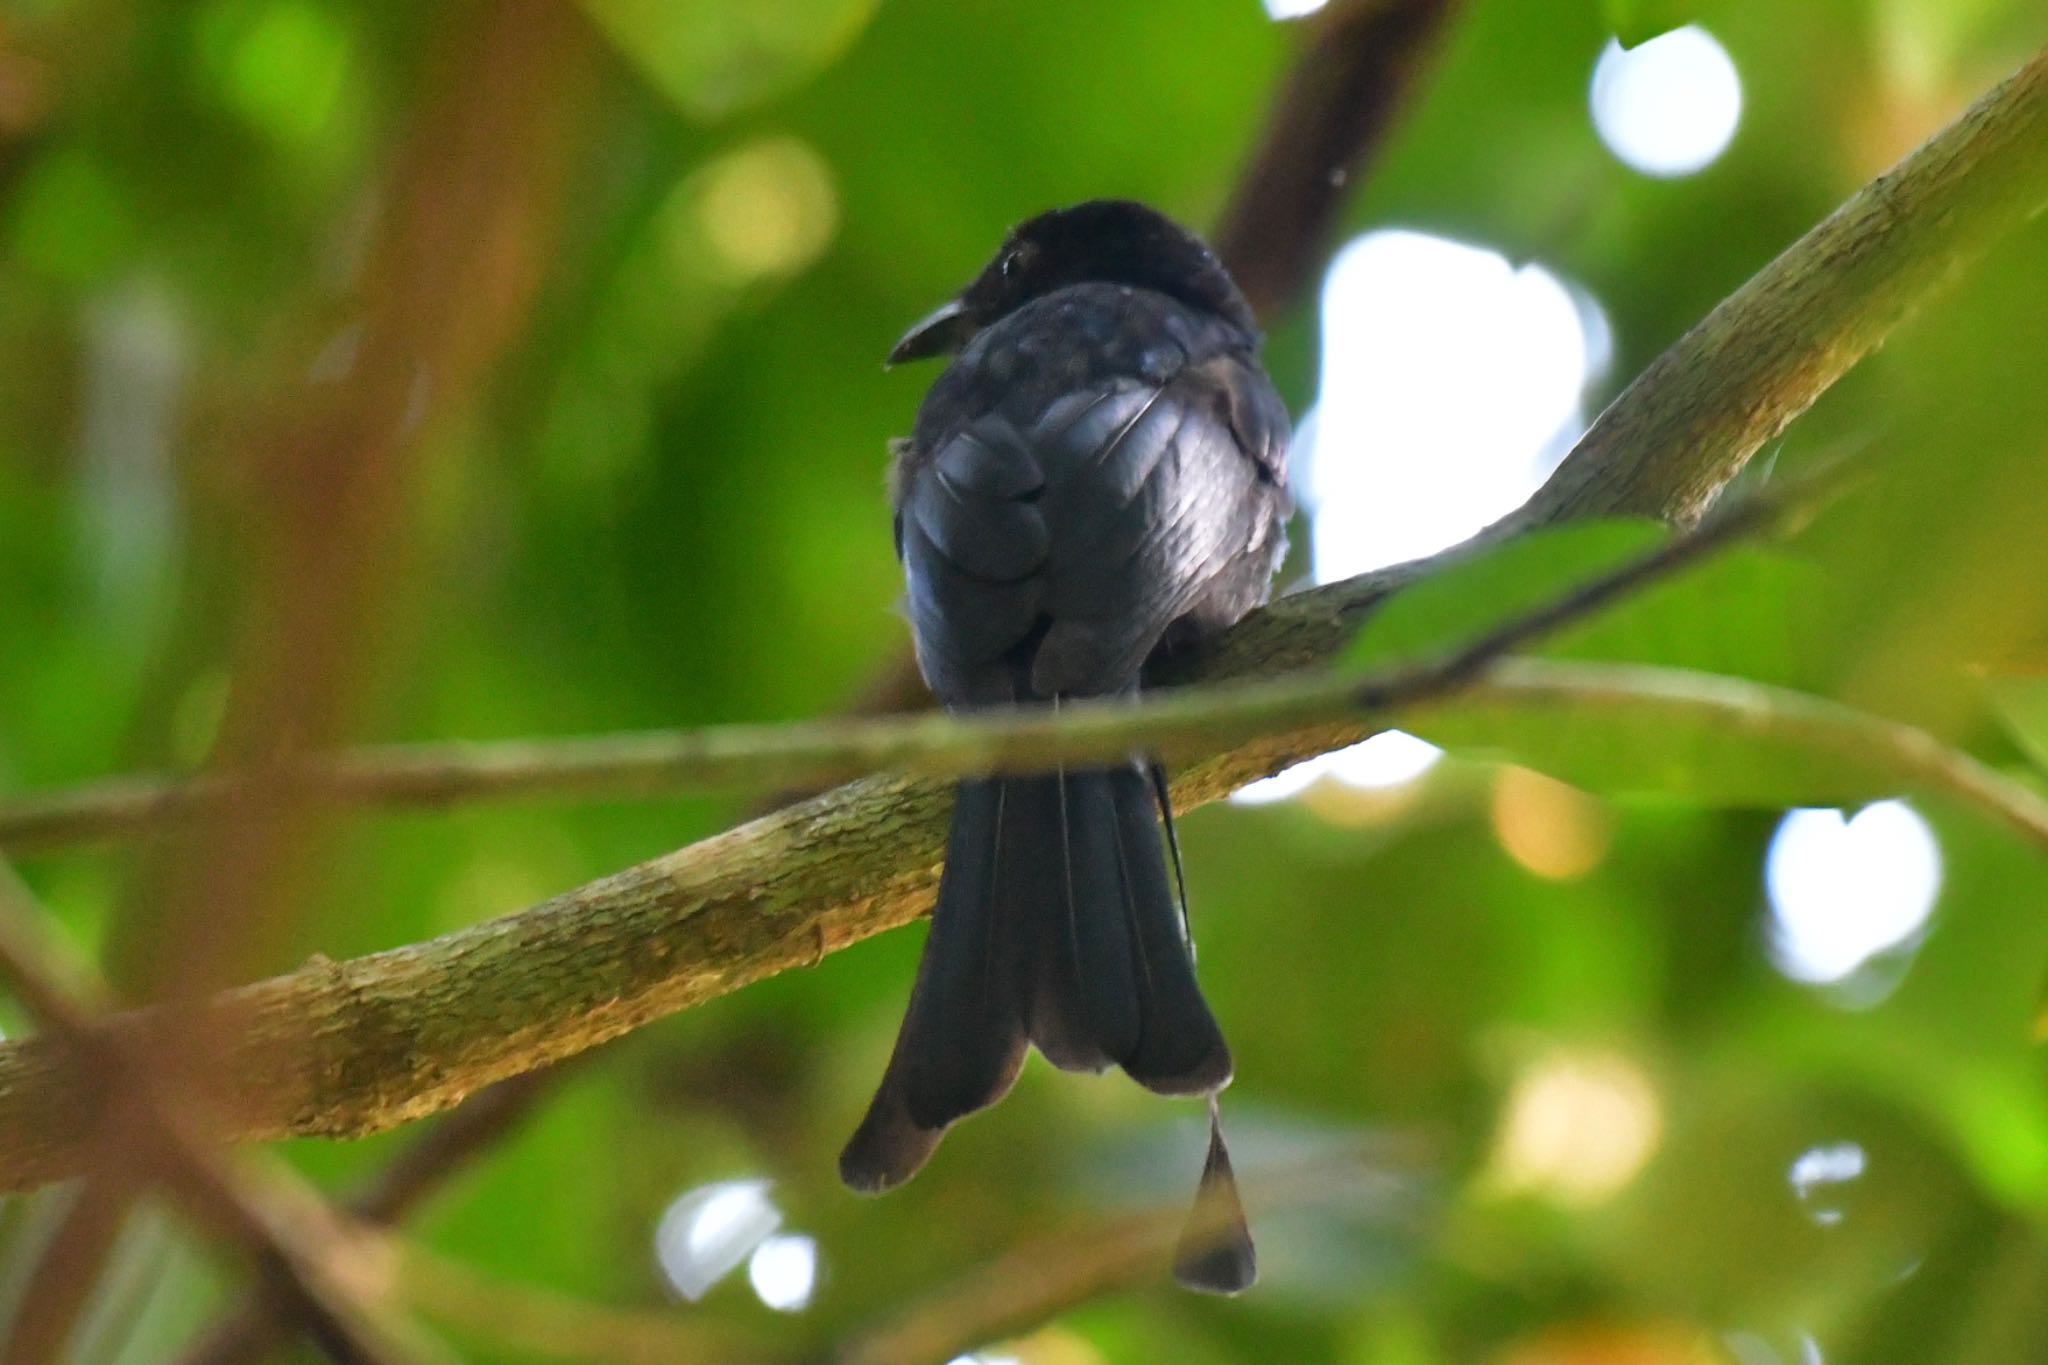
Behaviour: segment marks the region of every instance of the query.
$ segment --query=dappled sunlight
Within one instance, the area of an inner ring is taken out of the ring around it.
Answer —
[[[1587,328],[1572,290],[1541,264],[1514,264],[1498,251],[1411,230],[1382,230],[1360,237],[1337,254],[1324,284],[1322,377],[1312,446],[1297,455],[1313,517],[1312,558],[1315,581],[1327,583],[1446,548],[1517,506],[1533,492],[1583,424],[1582,397],[1589,377]]]
[[[1302,18],[1320,11],[1328,4],[1328,0],[1264,0],[1264,5],[1269,16],[1276,20],[1286,20]]]
[[[776,1312],[797,1313],[810,1306],[821,1274],[817,1239],[805,1234],[779,1232],[785,1217],[770,1195],[771,1181],[758,1178],[716,1182],[689,1190],[672,1202],[661,1218],[654,1236],[656,1259],[668,1284],[681,1298],[695,1303],[744,1262],[749,1286],[763,1305]]]
[[[671,210],[673,252],[682,269],[697,261],[712,265],[734,285],[796,273],[813,262],[830,242],[838,225],[839,207],[830,169],[818,153],[799,139],[780,137],[753,142],[715,161],[686,183]]]
[[[1269,804],[1305,794],[1326,777],[1361,791],[1387,791],[1410,785],[1433,768],[1442,752],[1435,746],[1401,731],[1386,731],[1347,748],[1300,763],[1276,775],[1240,789],[1231,799],[1245,805]]]

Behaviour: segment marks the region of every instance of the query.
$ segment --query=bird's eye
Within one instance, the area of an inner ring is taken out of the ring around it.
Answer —
[[[1031,265],[1037,250],[1031,243],[1022,243],[1009,249],[1001,256],[998,267],[1000,275],[1006,280],[1012,279]]]

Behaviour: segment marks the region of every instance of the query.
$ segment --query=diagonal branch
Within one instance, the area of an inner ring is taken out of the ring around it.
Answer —
[[[472,1095],[449,1115],[430,1125],[342,1206],[359,1236],[395,1227],[459,1170],[465,1168],[530,1116],[535,1097],[553,1087],[561,1078],[564,1066],[523,1072]],[[271,1357],[288,1336],[289,1320],[280,1315],[273,1295],[252,1293],[223,1312],[177,1356],[178,1365],[251,1365]]]
[[[470,1089],[582,1050],[660,1015],[691,1006],[917,917],[929,905],[945,801],[943,784],[885,776],[862,781],[510,916],[429,942],[341,964],[323,963],[216,998],[212,1025],[232,1042],[220,1115],[227,1134],[252,1140],[302,1133],[356,1136],[453,1104]],[[1441,706],[1499,710],[1639,707],[1669,721],[1720,722],[1730,734],[1769,737],[1854,763],[1877,781],[1936,789],[1987,811],[2048,849],[2048,802],[1921,732],[1783,689],[1662,669],[1500,658],[1507,649],[1692,561],[1723,537],[1714,523],[1444,657],[1360,680],[1320,672],[1277,682],[1197,689],[1127,713],[1181,739],[1241,725],[1259,737],[1234,745],[1219,741],[1174,784],[1177,805],[1197,805],[1277,767],[1357,739],[1374,723]],[[63,1061],[32,1041],[0,1048],[0,1188],[61,1176],[79,1159],[83,1100]],[[1083,734],[1096,753],[1132,744],[1130,726]],[[164,1027],[152,1013],[124,1019],[139,1034]],[[1022,717],[1004,723],[1014,730],[1043,723]]]
[[[929,780],[874,777],[498,920],[432,941],[341,964],[322,963],[218,997],[213,1004],[231,1042],[223,1131],[244,1138],[368,1132],[440,1109],[482,1084],[526,1070],[914,918],[928,906],[943,825],[945,791]],[[1744,289],[1623,394],[1528,512],[1489,534],[1498,536],[1532,523],[1631,508],[1689,522],[1766,437],[1814,398],[1918,296],[2048,196],[2048,56],[2039,57],[1883,180],[1867,188],[1766,270],[1766,278],[1812,286]],[[76,1167],[90,1101],[57,1047],[35,1039],[0,1047],[0,1186],[32,1184]],[[1239,626],[1185,675],[1210,680],[1274,675],[1333,657],[1373,601],[1423,570],[1411,566],[1282,601]],[[1277,767],[1357,738],[1366,722],[1342,709],[1320,724],[1299,710],[1273,718],[1274,731],[1236,746],[1218,744],[1175,785],[1179,804],[1196,805]],[[1783,361],[1751,370],[1755,387],[1737,390],[1696,382],[1690,372],[1760,352]],[[1900,777],[1931,781],[1935,773],[1901,768]],[[152,1027],[146,1015],[127,1017],[127,1028]]]

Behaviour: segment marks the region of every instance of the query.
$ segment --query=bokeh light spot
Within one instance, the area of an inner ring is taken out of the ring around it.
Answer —
[[[1841,810],[1801,809],[1790,811],[1781,822],[1766,855],[1765,880],[1771,905],[1770,946],[1775,965],[1788,977],[1809,984],[1839,983],[1880,955],[1913,943],[1922,931],[1937,901],[1942,875],[1941,849],[1929,825],[1905,802],[1893,800],[1870,804],[1850,818]]]
[[[793,138],[771,138],[746,146],[712,163],[689,182],[688,207],[678,246],[686,252],[702,246],[716,272],[733,285],[797,273],[816,259],[830,242],[838,226],[838,199],[830,169],[813,148]]]
[[[217,0],[202,13],[196,32],[204,61],[211,71],[227,104],[248,123],[283,144],[302,146],[316,142],[332,128],[349,94],[354,43],[352,33],[336,11],[317,0]]]
[[[798,1312],[808,1306],[816,1286],[818,1263],[818,1249],[815,1239],[802,1235],[769,1236],[755,1249],[748,1262],[748,1276],[755,1293],[768,1308],[783,1312]]]
[[[1388,791],[1405,786],[1425,775],[1441,757],[1442,751],[1432,744],[1401,731],[1385,731],[1347,748],[1313,758],[1239,790],[1231,799],[1243,805],[1268,804],[1301,795],[1327,777],[1364,791]]]
[[[1535,1194],[1567,1207],[1587,1207],[1603,1201],[1630,1183],[1655,1151],[1664,1132],[1662,1108],[1649,1077],[1629,1058],[1613,1052],[1570,1049],[1548,1053],[1522,1072],[1511,1089],[1489,1172],[1489,1185],[1505,1193]]]
[[[700,1186],[681,1195],[665,1210],[655,1233],[656,1256],[663,1273],[676,1292],[686,1300],[695,1301],[749,1256],[779,1227],[783,1217],[768,1195],[769,1181],[746,1178]]]
[[[1831,1226],[1840,1222],[1844,1216],[1842,1208],[1830,1197],[1842,1186],[1862,1177],[1867,1167],[1866,1153],[1858,1143],[1839,1142],[1810,1148],[1794,1160],[1788,1171],[1788,1182],[1809,1219],[1819,1226]]]
[[[1516,766],[1505,766],[1494,777],[1491,796],[1491,815],[1494,831],[1504,850],[1518,863],[1539,877],[1559,881],[1576,879],[1590,873],[1604,859],[1612,839],[1612,820],[1600,802],[1575,788],[1537,772]]]
[[[1600,138],[1624,164],[1647,175],[1667,178],[1693,174],[1714,162],[1731,142],[1740,120],[1743,93],[1734,61],[1718,41],[1696,25],[1671,31],[1627,50],[1611,40],[1596,64],[1590,95],[1592,118]]]
[[[1556,275],[1536,264],[1515,265],[1499,252],[1409,230],[1368,233],[1344,248],[1333,262],[1324,285],[1322,374],[1312,440],[1305,443],[1306,485],[1313,510],[1312,558],[1315,581],[1326,583],[1446,548],[1517,506],[1533,492],[1582,426],[1582,396],[1589,377],[1589,348],[1581,301]]]

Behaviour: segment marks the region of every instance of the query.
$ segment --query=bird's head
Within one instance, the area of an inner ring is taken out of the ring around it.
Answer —
[[[1158,212],[1133,201],[1105,199],[1047,211],[1013,228],[990,263],[956,296],[914,325],[890,353],[889,364],[956,353],[980,330],[1035,299],[1077,283],[1100,282],[1144,287],[1218,314],[1249,331],[1256,329],[1250,308],[1215,254],[1195,235]]]

